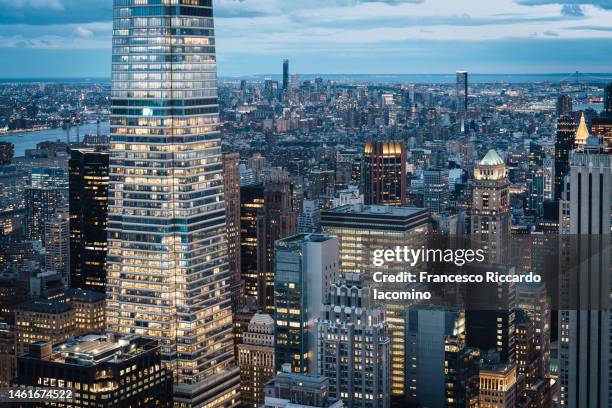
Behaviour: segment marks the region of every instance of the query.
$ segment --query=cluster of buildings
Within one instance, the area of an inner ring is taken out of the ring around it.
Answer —
[[[105,406],[386,408],[393,406],[468,408],[602,407],[611,404],[609,311],[609,250],[612,198],[612,85],[603,86],[603,109],[578,84],[468,85],[468,72],[458,71],[456,84],[420,85],[352,84],[290,76],[289,61],[283,61],[282,81],[226,82],[217,88],[211,3],[202,0],[172,9],[173,29],[173,63],[167,64],[160,36],[138,37],[136,30],[159,31],[159,18],[141,18],[145,5],[115,6],[122,18],[115,19],[112,98],[110,143],[96,136],[75,143],[44,143],[25,158],[14,158],[10,146],[0,144],[0,240],[0,386],[46,386],[75,390],[72,402],[54,401],[58,406]],[[581,274],[560,274],[558,290],[581,303],[553,304],[546,285],[508,285],[497,288],[496,298],[504,307],[488,311],[467,306],[376,302],[372,295],[374,272],[402,273],[406,264],[374,265],[372,251],[400,246],[418,248],[460,236],[486,252],[488,265],[536,268],[539,256],[511,253],[516,237],[528,237],[536,242],[584,235],[597,236],[597,261],[579,265],[585,274],[601,278],[599,287],[580,287]],[[170,9],[149,7],[147,13],[170,14]],[[137,50],[148,47],[146,60]]]
[[[108,116],[110,83],[5,83],[0,86],[0,135],[10,133],[75,126],[94,120]]]

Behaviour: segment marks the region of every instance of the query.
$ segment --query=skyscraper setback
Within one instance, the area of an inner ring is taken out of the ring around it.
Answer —
[[[110,160],[107,330],[122,334],[137,334],[160,340],[162,362],[174,372],[174,399],[176,405],[187,407],[230,407],[238,404],[239,377],[234,358],[223,183],[218,111],[213,12],[211,1],[181,1],[173,7],[151,7],[147,4],[114,0],[113,66]]]

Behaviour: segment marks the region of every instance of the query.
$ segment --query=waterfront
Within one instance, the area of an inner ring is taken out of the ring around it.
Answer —
[[[15,147],[15,157],[24,156],[27,149],[35,149],[38,143],[46,141],[66,141],[66,130],[61,128],[45,130],[19,133],[0,136],[0,141],[5,141],[13,143]],[[96,134],[96,123],[89,123],[80,126],[80,136],[81,140],[86,134]],[[103,134],[109,134],[109,122],[100,122],[100,132]],[[72,127],[70,133],[71,139],[74,140],[76,133],[76,127]]]

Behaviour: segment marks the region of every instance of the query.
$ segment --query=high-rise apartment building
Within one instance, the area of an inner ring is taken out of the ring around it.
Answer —
[[[70,224],[70,287],[101,292],[105,291],[107,244],[109,168],[109,154],[105,150],[83,149],[72,149],[69,164],[69,202]]]
[[[229,407],[239,403],[239,376],[234,356],[230,278],[228,265],[222,161],[218,111],[215,42],[212,1],[179,0],[170,5],[153,6],[147,3],[114,0],[112,74],[109,209],[107,272],[107,330],[122,335],[135,334],[159,340],[163,364],[174,373],[174,403],[180,407]]]
[[[324,296],[328,288],[338,280],[339,261],[338,256],[338,241],[336,237],[320,234],[300,234],[279,240],[275,244],[274,316],[275,330],[276,364],[278,368],[290,363],[292,372],[299,373],[316,373],[317,363],[316,319],[320,317]]]
[[[555,161],[552,155],[548,155],[544,158],[542,167],[543,187],[543,200],[553,200],[554,196],[555,176]]]
[[[458,113],[462,113],[467,112],[468,108],[468,71],[456,71],[456,104]]]
[[[57,212],[45,222],[45,268],[54,272],[61,276],[64,285],[68,285],[70,279],[69,272],[70,255],[69,251],[70,245],[70,241],[69,220],[67,211],[57,211]]]
[[[67,175],[64,169],[60,167],[36,167],[31,169],[30,178],[30,186],[38,188],[47,188],[51,187],[65,189],[68,187],[68,180]]]
[[[228,262],[230,273],[232,300],[232,305],[236,305],[242,300],[244,293],[243,283],[241,278],[240,255],[240,214],[241,210],[240,191],[240,176],[239,169],[240,155],[237,153],[223,153],[223,174],[225,194],[226,227],[228,243]]]
[[[62,197],[60,189],[55,187],[27,187],[25,190],[25,203],[26,212],[25,216],[26,232],[25,236],[27,240],[38,240],[44,243],[45,235],[45,225],[47,220],[51,219],[55,213],[57,209],[61,207]]]
[[[543,356],[537,349],[537,335],[535,322],[530,319],[527,314],[519,309],[516,314],[515,357],[517,370],[517,374],[522,375],[522,384],[521,388],[524,390],[531,388],[540,378],[540,369],[542,365],[541,361]]]
[[[547,287],[544,283],[534,284],[529,284],[526,283],[517,285],[516,294],[516,306],[519,311],[525,315],[523,320],[528,319],[533,328],[534,332],[535,351],[538,356],[538,378],[544,378],[550,374],[551,370],[551,305],[550,294],[547,293]],[[557,246],[557,240],[553,238],[548,238],[544,236],[540,236],[535,242],[540,242],[539,248],[547,244]],[[530,255],[532,259],[544,259],[546,258],[537,252]],[[542,266],[537,269],[541,270],[545,267]]]
[[[423,172],[423,201],[424,207],[432,213],[442,213],[448,209],[450,192],[449,189],[449,173],[447,169],[428,169]]]
[[[364,149],[364,166],[363,170],[364,188],[364,200],[366,205],[391,205],[400,206],[406,204],[406,147],[403,141],[388,141],[386,142],[367,142]]]
[[[406,272],[406,263],[389,263],[380,268],[372,264],[372,254],[375,249],[392,248],[405,245],[411,248],[419,248],[427,243],[431,227],[430,217],[427,210],[416,208],[381,206],[368,206],[357,204],[343,206],[323,211],[321,223],[323,232],[338,237],[340,256],[340,272],[341,282],[351,285],[365,286],[371,283],[373,274],[378,271],[388,274]],[[405,377],[405,314],[408,305],[389,305],[386,314],[390,340],[391,370],[391,395],[396,397],[404,395]]]
[[[383,312],[373,307],[369,290],[365,290],[355,286],[337,285],[333,284],[330,289],[320,317],[317,322],[318,364],[318,374],[329,378],[330,396],[344,400],[347,407],[378,408],[388,408],[390,404],[390,389],[389,340]]]
[[[273,378],[276,373],[274,339],[274,320],[269,314],[256,313],[251,319],[248,325],[248,329],[242,333],[242,343],[238,344],[238,363],[240,368],[241,386],[241,400],[243,405],[256,408],[260,406],[264,401],[265,396],[264,391],[265,384]]]

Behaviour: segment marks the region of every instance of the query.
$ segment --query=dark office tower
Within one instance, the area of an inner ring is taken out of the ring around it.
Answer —
[[[468,71],[457,71],[456,76],[456,98],[457,112],[462,113],[466,112],[468,108]]]
[[[135,334],[158,340],[164,366],[174,372],[174,405],[184,407],[232,407],[239,404],[240,379],[234,356],[230,277],[228,263],[221,142],[219,129],[218,96],[213,10],[209,0],[151,1],[114,0],[111,117],[108,245],[107,268],[107,332],[123,335]]]
[[[45,232],[45,224],[55,213],[57,208],[61,206],[62,198],[61,189],[53,187],[27,187],[25,190],[25,195],[26,213],[25,217],[26,227],[26,240],[37,240],[42,241],[44,246]]]
[[[0,165],[6,165],[11,163],[14,155],[14,146],[12,143],[4,141],[0,142]]]
[[[394,141],[376,142],[372,141],[366,143],[364,151],[364,167],[363,171],[364,185],[364,199],[366,205],[388,205],[401,206],[406,203],[406,147],[404,142]]]
[[[108,152],[91,149],[72,149],[69,164],[69,204],[70,226],[70,265],[71,287],[80,289],[104,292],[106,279],[107,233],[108,213],[109,161]]]
[[[555,171],[554,200],[561,200],[563,181],[569,170],[569,157],[570,153],[574,148],[574,142],[576,126],[574,119],[570,116],[560,116],[557,121],[557,126],[555,148]]]
[[[606,87],[604,93],[604,111],[607,116],[612,116],[612,83],[609,83]]]
[[[48,405],[74,408],[112,406],[121,407],[172,407],[172,373],[161,365],[160,349],[155,341],[139,336],[132,336],[116,340],[104,335],[87,335],[54,345],[50,342],[38,342],[30,346],[29,353],[18,358],[18,376],[15,380],[15,385],[37,387],[44,381],[56,387],[75,390],[69,400],[56,399],[48,404],[32,404],[33,406]]]
[[[289,61],[290,60],[286,59],[283,62],[283,80],[282,87],[283,85],[283,90],[287,90],[289,85]]]
[[[228,238],[228,261],[230,273],[230,280],[232,300],[232,305],[238,305],[243,297],[243,285],[241,277],[240,258],[240,213],[241,209],[240,194],[240,176],[239,167],[240,155],[237,153],[223,153],[223,173],[225,193],[226,227]]]
[[[467,346],[479,349],[488,352],[492,352],[497,354],[501,362],[512,363],[516,360],[516,328],[515,324],[516,314],[516,304],[514,295],[515,287],[513,284],[501,284],[493,290],[497,290],[497,301],[500,305],[498,310],[466,310],[466,342]],[[492,270],[489,268],[496,268],[501,273],[511,273],[507,270],[504,272],[500,265],[489,265],[487,270]]]
[[[258,214],[264,205],[264,187],[262,183],[245,185],[240,188],[240,235],[241,277],[244,284],[245,297],[253,299],[257,304],[258,294],[258,275],[257,270],[258,264],[257,260],[258,254]]]
[[[573,110],[573,102],[571,97],[567,95],[560,95],[557,100],[556,107],[556,113],[558,117],[560,117],[566,115],[570,115]]]
[[[481,357],[478,349],[470,348],[466,347],[465,340],[463,335],[447,336],[445,340],[445,360],[444,365],[445,387],[445,408],[473,408],[478,406],[479,392],[479,369]]]
[[[591,133],[598,136],[602,138],[604,150],[607,153],[612,153],[612,114],[607,115],[603,114],[598,118],[593,118],[591,121]]]
[[[523,387],[525,390],[531,388],[537,381],[540,377],[540,371],[542,364],[543,353],[539,352],[537,348],[538,344],[537,338],[538,334],[535,322],[530,319],[526,312],[518,310],[516,316],[516,356],[517,372],[523,376],[524,383]]]
[[[280,173],[265,177],[264,183],[264,206],[258,211],[257,220],[258,227],[257,244],[257,263],[258,303],[260,308],[271,315],[274,311],[274,245],[277,240],[294,235],[297,231],[297,221],[298,213],[293,210],[292,201],[291,186],[287,174]]]

